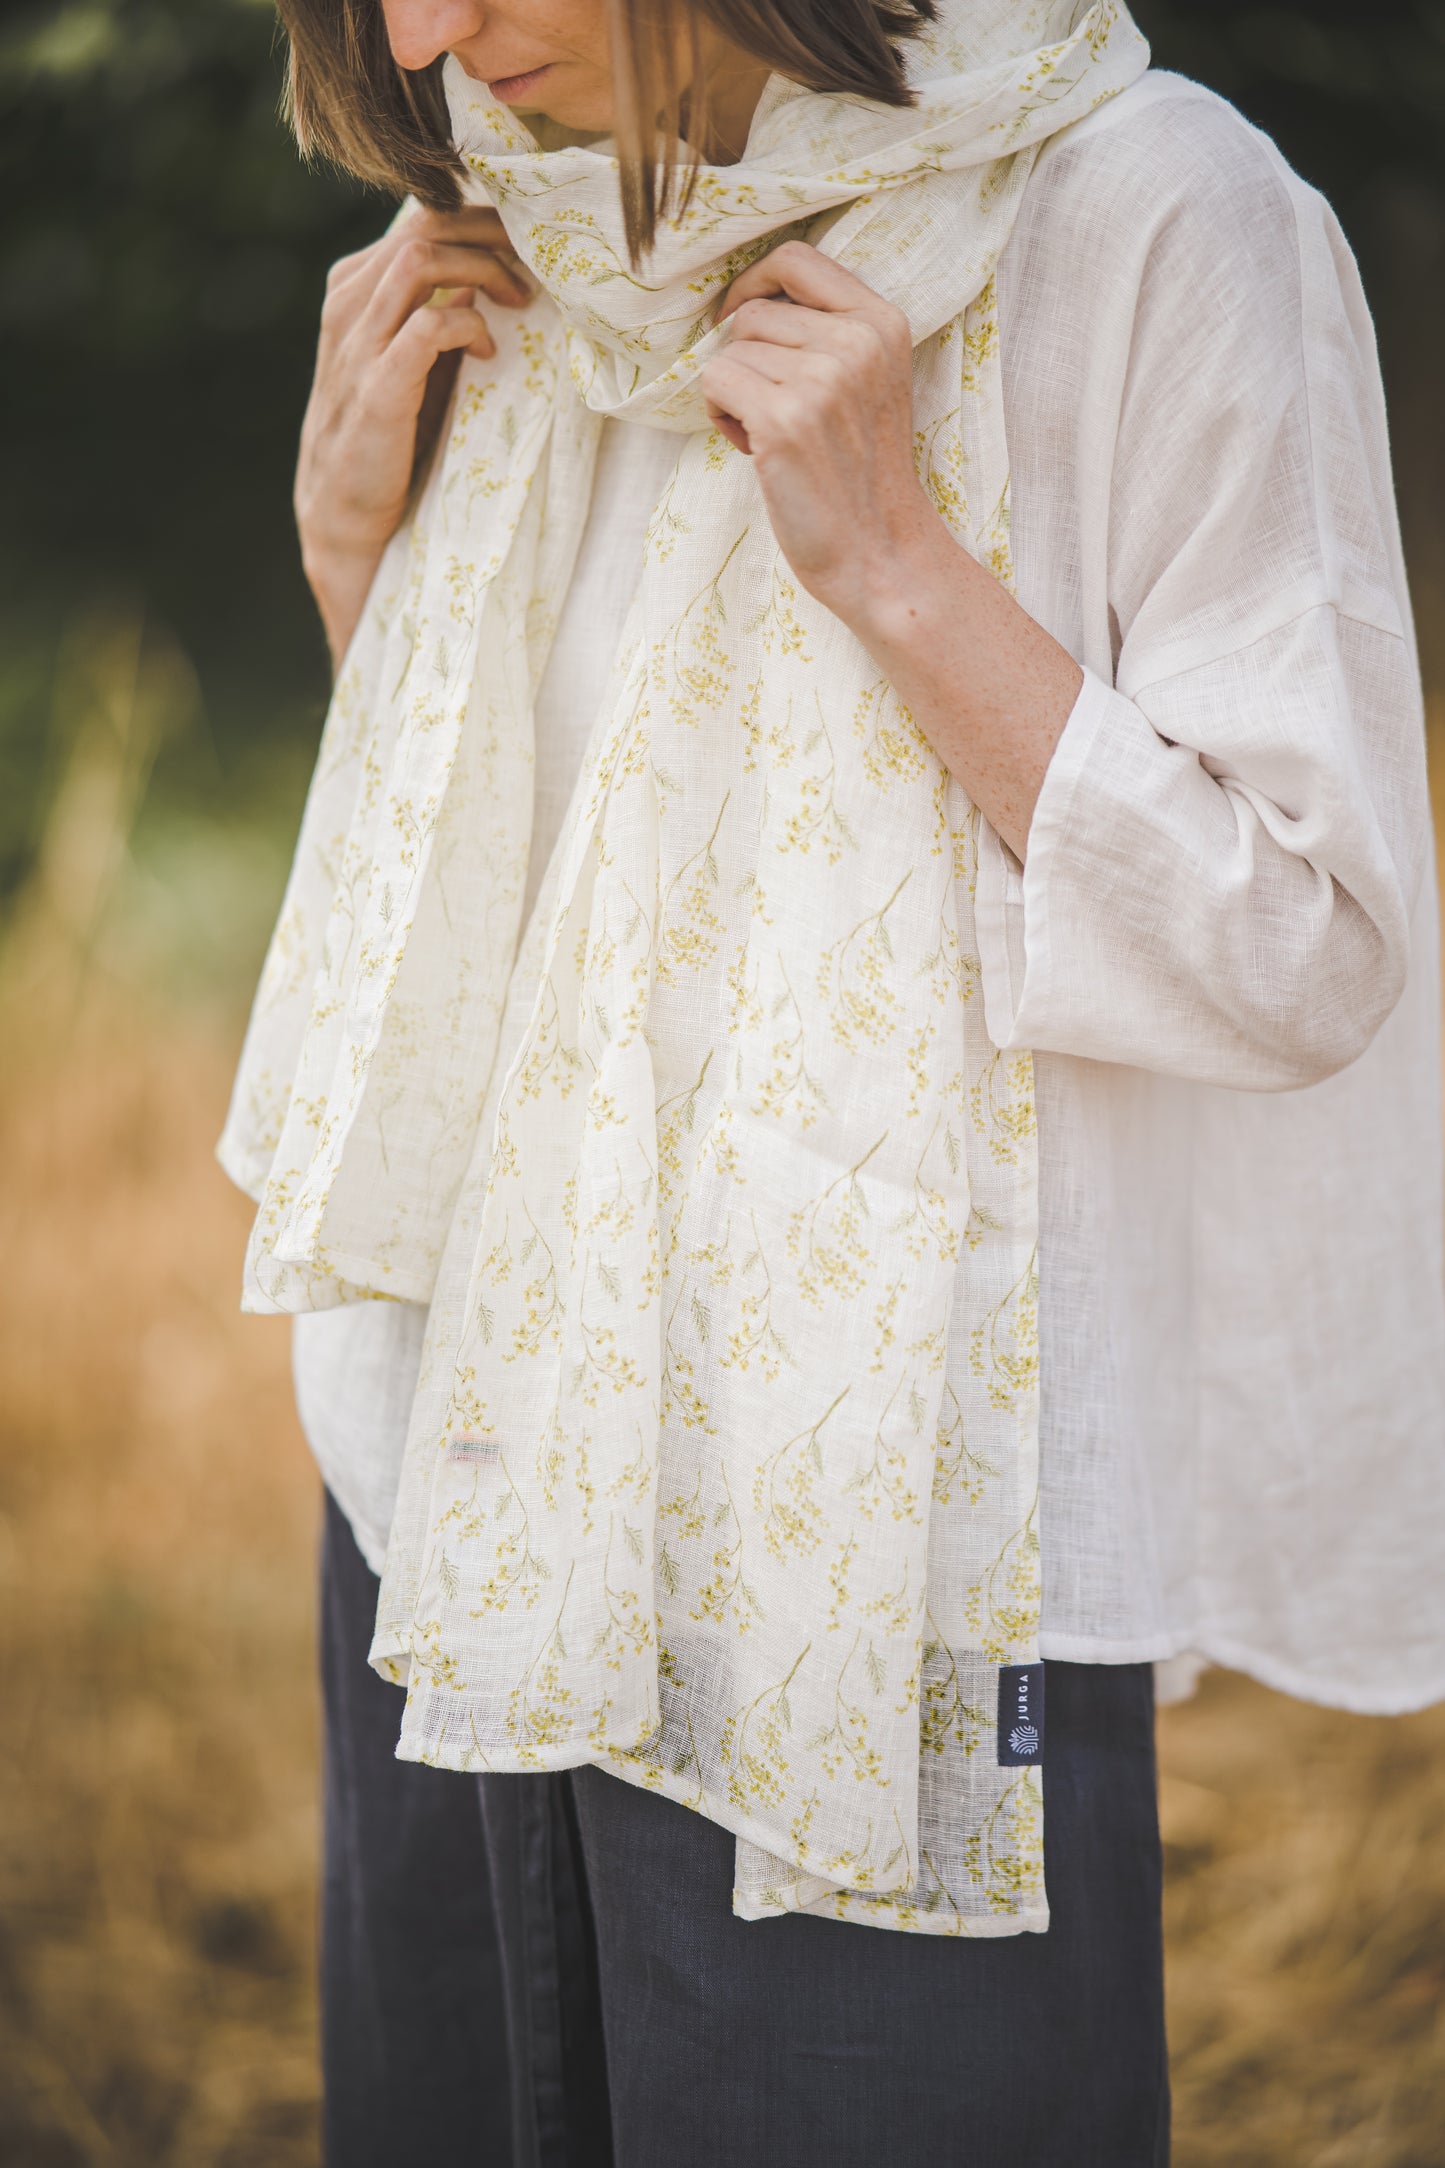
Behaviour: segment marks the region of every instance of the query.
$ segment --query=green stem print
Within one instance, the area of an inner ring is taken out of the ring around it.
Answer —
[[[974,1377],[986,1381],[989,1401],[1001,1413],[1014,1413],[1021,1399],[1037,1391],[1039,1366],[1037,1245],[1020,1275],[1007,1292],[993,1305],[970,1335],[969,1360]]]
[[[618,1516],[609,1515],[601,1588],[607,1613],[588,1652],[590,1660],[602,1655],[609,1670],[620,1673],[625,1651],[640,1653],[652,1647],[654,1637],[650,1605],[645,1605],[638,1589],[615,1585],[612,1568]],[[646,1567],[646,1556],[642,1533],[623,1518],[621,1529],[625,1551],[638,1568]]]
[[[876,910],[866,914],[820,956],[817,979],[818,994],[828,1011],[835,1038],[849,1051],[860,1052],[864,1044],[880,1046],[894,1034],[903,1006],[891,983],[896,963],[886,917],[912,876],[911,868],[898,882],[887,900]]]
[[[860,744],[863,773],[875,789],[887,793],[896,785],[913,787],[926,776],[937,778],[940,768],[938,757],[908,708],[885,677],[867,686],[855,706],[852,719],[853,734]]]
[[[817,704],[820,718],[803,743],[802,755],[807,760],[822,746],[825,762],[817,772],[803,776],[797,790],[796,808],[786,819],[778,849],[780,857],[793,850],[806,857],[816,842],[829,864],[837,864],[846,851],[858,851],[859,841],[837,801],[837,764],[831,737],[822,718],[821,701]]]
[[[713,1573],[698,1591],[697,1607],[690,1615],[696,1619],[710,1619],[721,1625],[731,1619],[739,1634],[746,1633],[753,1624],[764,1617],[762,1604],[744,1575],[744,1554],[742,1528],[725,1469],[723,1473],[724,1500],[715,1508],[712,1517],[715,1530],[724,1530],[713,1553]]]
[[[960,943],[952,895],[945,894],[940,903],[935,945],[919,966],[919,976],[928,980],[935,999],[945,1007],[954,999],[965,1004],[974,998],[981,983],[981,961],[975,954],[965,952]]]
[[[657,983],[674,986],[683,972],[701,972],[717,954],[725,928],[716,906],[720,875],[714,849],[731,794],[726,791],[706,842],[684,862],[670,880],[660,902],[658,918],[659,933],[654,966]]]
[[[773,1000],[772,1019],[783,1024],[783,1034],[773,1041],[770,1051],[771,1069],[763,1081],[752,1110],[756,1114],[770,1113],[778,1118],[793,1107],[804,1130],[816,1121],[820,1112],[829,1110],[828,1097],[808,1066],[803,1019],[780,953],[777,961],[784,990]]]
[[[1000,1470],[980,1454],[971,1451],[967,1443],[963,1412],[952,1383],[945,1381],[937,1425],[932,1495],[936,1504],[980,1506],[984,1502],[989,1482],[999,1480]]]
[[[787,1692],[812,1646],[810,1641],[799,1653],[784,1678],[761,1691],[725,1721],[719,1740],[719,1758],[729,1769],[727,1792],[730,1802],[741,1811],[780,1806],[785,1796],[789,1767],[784,1738],[792,1729],[792,1711]]]
[[[446,1555],[445,1546],[449,1540],[460,1546],[481,1538],[489,1525],[488,1511],[481,1498],[480,1486],[483,1467],[497,1462],[499,1450],[494,1441],[478,1441],[465,1447],[466,1457],[474,1461],[471,1489],[465,1497],[453,1499],[438,1519],[433,1537],[432,1556],[439,1554],[438,1579],[447,1600],[453,1600],[459,1592],[460,1584],[456,1568]],[[460,1457],[454,1440],[452,1448],[453,1457]]]
[[[763,1519],[763,1541],[773,1558],[785,1563],[790,1551],[806,1555],[818,1547],[824,1515],[815,1495],[815,1483],[823,1474],[822,1431],[846,1396],[849,1388],[842,1389],[813,1424],[804,1427],[764,1457],[755,1472],[752,1489],[753,1508]]]
[[[630,1461],[621,1467],[607,1485],[606,1496],[613,1501],[626,1500],[639,1510],[645,1507],[652,1492],[655,1463],[649,1451],[640,1421],[635,1427],[637,1450]],[[629,1549],[633,1545],[628,1536]]]
[[[961,1933],[964,1928],[963,1915],[957,1902],[941,1876],[930,1852],[925,1849],[921,1854],[923,1894],[917,1901],[917,1909],[925,1915],[932,1915],[945,1906],[952,1922],[951,1933]]]
[[[1005,1790],[967,1850],[972,1874],[983,1883],[990,1910],[995,1913],[1015,1913],[1039,1901],[1043,1891],[1042,1798],[1035,1773],[1027,1770]]]
[[[531,1231],[520,1250],[519,1263],[524,1267],[540,1252],[539,1266],[524,1290],[525,1311],[523,1319],[514,1329],[512,1349],[505,1359],[511,1361],[518,1357],[536,1355],[546,1338],[557,1339],[563,1312],[555,1256],[532,1215],[530,1208],[524,1204],[523,1208]]]
[[[630,1355],[619,1345],[617,1332],[603,1309],[599,1322],[599,1306],[593,1296],[593,1290],[600,1287],[603,1303],[620,1301],[620,1287],[615,1272],[587,1248],[579,1277],[578,1326],[583,1351],[573,1370],[570,1386],[573,1396],[593,1409],[604,1386],[617,1395],[630,1388],[645,1389],[646,1381]]]
[[[930,499],[955,536],[963,540],[971,532],[966,489],[966,465],[960,434],[961,407],[955,406],[913,434],[914,466]]]
[[[715,1435],[708,1404],[699,1394],[694,1381],[696,1368],[691,1358],[680,1350],[678,1342],[678,1313],[683,1303],[684,1294],[690,1292],[690,1314],[694,1330],[701,1341],[707,1341],[711,1328],[711,1314],[700,1295],[683,1283],[679,1288],[668,1317],[664,1334],[662,1384],[662,1403],[664,1419],[675,1418],[686,1428],[698,1428],[708,1435]]]
[[[518,1102],[540,1098],[544,1084],[551,1082],[562,1100],[567,1098],[584,1066],[582,1057],[576,1046],[565,1044],[561,1028],[558,993],[549,974],[543,982],[540,992],[538,1017],[531,1034],[525,1059],[513,1086],[513,1096]]]
[[[832,1721],[808,1739],[808,1751],[818,1753],[821,1768],[829,1778],[835,1778],[846,1768],[858,1783],[866,1781],[886,1790],[892,1780],[886,1774],[882,1755],[871,1742],[868,1709],[844,1686],[863,1637],[860,1628],[834,1680]],[[862,1664],[867,1684],[876,1698],[882,1694],[887,1675],[886,1664],[869,1642]],[[859,1887],[857,1857],[847,1860],[847,1879]],[[829,1868],[843,1865],[837,1860]]]
[[[799,1293],[816,1308],[822,1310],[829,1295],[846,1301],[866,1285],[873,1254],[863,1239],[863,1224],[872,1216],[858,1176],[886,1141],[889,1133],[885,1130],[853,1165],[834,1178],[812,1202],[794,1212],[788,1223],[787,1250],[797,1267],[796,1282]]]
[[[528,1668],[508,1697],[505,1732],[518,1760],[527,1766],[546,1767],[549,1749],[558,1748],[574,1731],[578,1697],[566,1683],[567,1651],[561,1629],[575,1567],[569,1573],[553,1623]]]
[[[543,1585],[551,1576],[546,1560],[533,1548],[531,1519],[525,1500],[513,1479],[504,1456],[498,1453],[498,1468],[502,1481],[491,1515],[496,1533],[492,1573],[477,1586],[478,1601],[468,1614],[475,1619],[510,1610],[513,1598],[519,1596],[525,1609],[532,1610],[540,1598]]]
[[[890,1637],[902,1636],[914,1625],[917,1605],[909,1587],[910,1573],[909,1563],[905,1558],[901,1580],[895,1588],[886,1589],[859,1605],[859,1614],[871,1623],[876,1630]]]
[[[733,662],[724,641],[728,622],[721,590],[728,569],[750,531],[745,527],[731,546],[716,571],[682,609],[664,643],[654,649],[651,679],[674,724],[698,730],[714,722],[724,703],[732,674]]]
[[[751,1215],[753,1247],[738,1269],[742,1286],[739,1302],[739,1326],[729,1335],[722,1363],[745,1372],[755,1359],[766,1381],[775,1382],[785,1364],[794,1367],[794,1358],[773,1321],[773,1278],[768,1266],[754,1211]]]
[[[985,1711],[965,1699],[957,1659],[929,1612],[925,1612],[926,1634],[922,1651],[922,1680],[919,1709],[921,1751],[941,1756],[950,1743],[960,1747],[966,1756],[972,1756],[989,1722]]]
[[[679,474],[675,467],[664,491],[650,517],[644,543],[644,564],[661,567],[667,563],[680,543],[693,532],[692,525],[677,510],[674,502]]]
[[[893,1389],[875,1428],[872,1457],[866,1466],[854,1473],[844,1485],[845,1493],[854,1498],[861,1514],[870,1522],[877,1514],[886,1513],[894,1520],[921,1525],[918,1494],[910,1479],[910,1455],[903,1447],[887,1443],[884,1431],[903,1382],[902,1375]]]
[[[930,1248],[943,1266],[950,1266],[957,1262],[962,1234],[952,1218],[948,1197],[923,1172],[941,1127],[945,1127],[943,1150],[949,1173],[956,1175],[961,1169],[962,1151],[942,1112],[936,1115],[929,1136],[917,1158],[913,1176],[911,1209],[894,1222],[888,1232],[905,1237],[910,1255],[921,1259]]]
[[[675,1495],[660,1506],[659,1519],[672,1519],[677,1523],[674,1533],[680,1543],[700,1537],[706,1533],[708,1523],[706,1510],[701,1501],[701,1477],[699,1473],[691,1495]],[[668,1594],[676,1593],[675,1587],[669,1587]]]
[[[964,1617],[979,1647],[992,1662],[1016,1662],[1019,1651],[1031,1648],[1037,1637],[1040,1602],[1040,1549],[1036,1525],[1037,1494],[1023,1523],[1010,1536],[969,1591],[964,1606]]]

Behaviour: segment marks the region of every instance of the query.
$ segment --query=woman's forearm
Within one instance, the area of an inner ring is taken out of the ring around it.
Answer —
[[[1083,676],[1078,664],[954,538],[919,489],[916,519],[908,519],[878,571],[849,605],[846,617],[942,760],[1018,858],[1023,860],[1032,813],[1052,755],[1079,694]]]
[[[334,675],[339,673],[341,663],[359,622],[380,557],[380,551],[328,552],[309,550],[303,542],[303,569],[322,621]]]

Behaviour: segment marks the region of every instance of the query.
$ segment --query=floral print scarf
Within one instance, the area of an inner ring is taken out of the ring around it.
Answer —
[[[246,1263],[246,1306],[291,1311],[388,1296],[433,1305],[372,1661],[408,1686],[400,1752],[453,1769],[544,1770],[591,1762],[688,1804],[737,1834],[736,1911],[808,1910],[909,1931],[996,1934],[1046,1927],[1038,1724],[1004,1705],[1038,1655],[1036,1142],[1031,1060],[988,1041],[972,930],[1003,849],[856,639],[790,577],[749,462],[709,426],[696,386],[715,305],[739,270],[787,233],[808,236],[908,314],[914,333],[917,466],[952,534],[1009,584],[1008,478],[993,275],[1040,144],[1141,74],[1148,48],[1115,0],[951,0],[909,59],[918,102],[905,112],[770,81],[739,165],[708,169],[640,272],[630,267],[607,147],[547,148],[450,61],[446,77],[458,149],[544,291],[459,378],[447,431],[413,515],[389,547],[338,684],[220,1150],[260,1205]],[[519,1051],[505,1076],[492,1075],[516,957],[532,807],[532,703],[585,517],[600,418],[613,413],[675,431],[678,459],[649,523],[641,585],[569,818]]]

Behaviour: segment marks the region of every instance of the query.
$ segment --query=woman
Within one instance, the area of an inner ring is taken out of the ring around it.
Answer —
[[[1330,213],[1227,106],[1148,63],[1128,14],[1107,2],[756,0],[606,11],[599,0],[289,0],[301,139],[429,203],[333,274],[297,486],[303,552],[338,667],[337,693],[222,1152],[259,1204],[245,1301],[296,1312],[298,1398],[327,1480],[328,1864],[326,2058],[332,2159],[387,2159],[1158,2162],[1168,2155],[1150,1667],[1192,1653],[1345,1707],[1404,1709],[1442,1690],[1438,1437],[1445,1392],[1435,906],[1417,682],[1368,317]]]

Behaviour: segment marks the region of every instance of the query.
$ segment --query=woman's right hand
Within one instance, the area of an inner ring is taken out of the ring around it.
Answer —
[[[495,211],[480,207],[445,213],[414,209],[376,243],[336,263],[328,277],[315,374],[302,429],[294,500],[304,568],[320,611],[335,666],[348,645],[385,545],[403,517],[418,464],[429,453],[463,352],[490,359],[496,347],[474,304],[479,293],[511,308],[525,305],[532,293]]]

